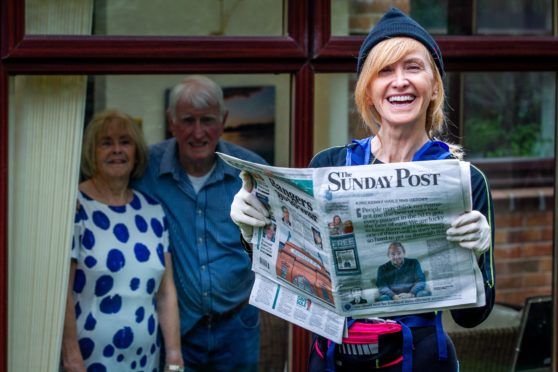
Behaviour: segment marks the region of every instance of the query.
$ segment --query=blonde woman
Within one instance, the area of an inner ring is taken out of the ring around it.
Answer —
[[[444,66],[439,47],[425,29],[398,9],[393,8],[386,13],[365,39],[360,50],[357,67],[358,79],[355,92],[356,105],[363,120],[373,133],[371,137],[354,141],[346,146],[330,148],[318,153],[310,163],[309,167],[325,167],[435,160],[461,157],[460,147],[441,141],[445,129],[443,76]],[[458,371],[458,365],[454,345],[442,329],[440,312],[391,318],[401,325],[403,335],[388,336],[374,345],[365,345],[370,353],[353,353],[354,349],[343,344],[336,346],[321,337],[315,337],[309,362],[309,371],[335,370],[342,371],[371,370],[379,368],[383,371]],[[491,312],[494,302],[494,270],[492,246],[494,229],[491,196],[487,182],[480,170],[471,167],[471,180],[473,199],[473,210],[458,217],[447,232],[447,240],[459,242],[461,248],[474,250],[483,275],[486,298],[486,306],[451,311],[454,320],[463,327],[473,327],[481,323]],[[231,216],[241,229],[244,239],[249,240],[253,227],[266,225],[268,218],[266,211],[244,187],[236,196],[231,209]],[[376,325],[366,324],[370,328]]]

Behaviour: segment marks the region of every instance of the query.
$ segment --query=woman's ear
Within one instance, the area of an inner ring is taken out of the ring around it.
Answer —
[[[372,93],[371,85],[370,83],[366,89],[365,94],[365,100],[366,104],[368,107],[373,106]]]
[[[437,82],[435,81],[433,85],[432,94],[432,100],[435,100],[437,98],[439,91],[439,86]]]
[[[366,100],[366,104],[368,107],[372,107],[374,105],[373,100],[371,94],[372,93],[368,90],[367,89]]]

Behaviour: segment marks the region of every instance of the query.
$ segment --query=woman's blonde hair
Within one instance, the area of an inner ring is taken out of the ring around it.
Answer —
[[[405,37],[396,37],[382,41],[372,49],[364,64],[356,85],[355,92],[355,102],[358,110],[365,124],[376,134],[382,120],[374,106],[370,104],[372,98],[368,96],[369,88],[382,69],[396,62],[408,54],[416,51],[420,49],[424,50],[433,74],[435,82],[438,86],[438,95],[428,106],[426,120],[426,131],[429,137],[433,138],[437,135],[444,132],[446,120],[444,112],[444,104],[445,96],[442,78],[431,55],[425,47],[419,42],[411,38]]]
[[[99,135],[107,131],[109,126],[115,124],[129,135],[136,148],[135,160],[134,167],[131,174],[132,179],[140,178],[143,174],[146,168],[148,160],[148,148],[141,129],[129,115],[114,109],[109,109],[96,114],[89,123],[85,130],[83,142],[81,164],[81,171],[84,178],[87,179],[91,178],[97,173],[96,164],[96,148]]]

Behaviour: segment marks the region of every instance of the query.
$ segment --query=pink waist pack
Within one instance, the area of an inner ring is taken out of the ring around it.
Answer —
[[[438,360],[448,360],[447,344],[442,324],[442,312],[438,311],[434,317],[426,315],[416,315],[402,316],[391,319],[384,319],[374,318],[353,320],[348,320],[348,337],[344,338],[340,345],[319,336],[316,337],[312,347],[309,366],[311,371],[324,370],[330,372],[342,372],[349,371],[379,369],[402,363],[401,370],[405,372],[412,372],[413,338],[411,328],[424,327],[435,327],[436,331],[438,350]],[[324,366],[320,368],[320,360]]]
[[[328,370],[348,371],[374,369],[378,369],[401,363],[403,359],[403,339],[402,326],[396,322],[371,319],[360,319],[356,321],[352,320],[349,324],[348,337],[342,339],[342,344],[336,344],[328,340],[326,356]],[[317,353],[321,353],[316,343]]]

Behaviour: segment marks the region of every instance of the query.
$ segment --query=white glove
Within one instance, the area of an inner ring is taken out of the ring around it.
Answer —
[[[268,211],[256,196],[250,193],[253,187],[251,177],[249,173],[242,171],[239,175],[243,182],[242,187],[238,193],[235,196],[231,205],[231,209],[230,216],[232,220],[239,228],[244,239],[248,242],[252,239],[253,231],[253,227],[261,227],[270,223]]]
[[[451,226],[447,231],[447,240],[450,241],[459,242],[459,245],[464,248],[472,249],[477,257],[479,257],[490,248],[491,238],[491,229],[484,215],[478,211],[474,210],[473,211],[467,212],[456,218],[453,222]]]

